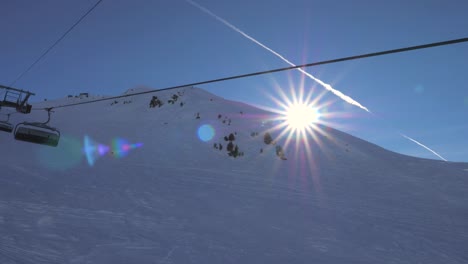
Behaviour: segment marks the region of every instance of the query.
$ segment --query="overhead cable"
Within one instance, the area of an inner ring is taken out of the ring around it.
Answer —
[[[103,0],[98,0],[95,4],[94,6],[93,6],[82,16],[59,38],[44,52],[25,70],[9,85],[11,87],[16,84],[17,80],[18,81],[27,73],[44,57],[58,44],[66,37],[66,35],[70,33],[79,23],[97,7]]]
[[[360,59],[385,55],[406,52],[410,51],[430,48],[455,44],[464,42],[468,42],[468,38],[460,38],[451,40],[420,45],[395,49],[352,56],[329,60],[322,61],[299,65],[263,71],[238,75],[198,82],[180,85],[159,89],[155,89],[147,91],[128,94],[117,96],[103,98],[87,101],[56,106],[52,108],[61,108],[104,101],[118,99],[138,95],[146,94],[175,89],[192,86],[201,85],[225,81],[267,74],[295,69],[335,63],[340,62]],[[37,108],[36,110],[48,110],[45,108]]]

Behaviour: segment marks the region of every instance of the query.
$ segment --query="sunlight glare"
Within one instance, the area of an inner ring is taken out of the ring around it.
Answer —
[[[297,103],[297,104],[290,105],[286,111],[286,120],[290,129],[297,130],[302,130],[315,123],[320,119],[320,115],[316,108],[310,105],[302,103]]]

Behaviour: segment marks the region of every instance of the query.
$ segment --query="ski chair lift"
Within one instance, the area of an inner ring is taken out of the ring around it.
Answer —
[[[2,88],[6,90],[2,101],[0,101],[0,109],[3,105],[3,107],[11,107],[16,109],[16,111],[22,113],[27,114],[31,112],[32,105],[31,107],[31,105],[27,103],[30,96],[35,94],[30,92],[14,88],[1,85],[0,84],[0,88]]]
[[[14,132],[14,136],[16,140],[51,146],[55,147],[58,145],[60,137],[60,131],[55,128],[51,127],[47,125],[50,120],[51,112],[52,108],[47,108],[48,113],[48,117],[47,121],[43,123],[37,122],[23,122],[16,125]]]
[[[10,123],[9,122],[10,114],[7,114],[7,120],[5,121],[0,121],[0,131],[5,131],[3,132],[11,133],[13,130],[13,125]]]

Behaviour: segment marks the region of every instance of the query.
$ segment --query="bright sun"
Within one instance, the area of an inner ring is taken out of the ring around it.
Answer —
[[[313,106],[302,103],[297,103],[289,106],[286,112],[286,121],[290,129],[297,130],[303,130],[317,122],[319,120],[320,116],[319,112]]]

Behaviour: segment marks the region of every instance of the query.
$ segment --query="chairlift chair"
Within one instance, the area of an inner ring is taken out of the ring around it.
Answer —
[[[51,109],[47,109],[48,111],[48,119],[45,123],[33,122],[23,122],[16,125],[14,132],[14,136],[16,140],[51,146],[55,147],[58,145],[60,138],[60,131],[55,128],[51,127],[47,125],[50,120],[50,115]]]
[[[7,133],[11,133],[13,130],[13,125],[7,121],[9,121],[10,114],[7,115],[8,117],[6,121],[0,121],[0,131],[7,132]]]

